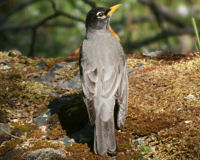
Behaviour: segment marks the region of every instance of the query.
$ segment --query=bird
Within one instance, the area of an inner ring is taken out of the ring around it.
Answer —
[[[112,15],[121,5],[120,3],[109,8],[107,7],[100,7],[94,8],[88,12],[85,25],[86,29],[86,35],[81,47],[80,52],[80,57],[79,61],[81,82],[83,93],[83,99],[86,106],[89,118],[90,123],[94,126],[94,137],[93,150],[95,154],[102,155],[117,155],[118,150],[115,133],[115,128],[121,130],[124,125],[128,108],[128,79],[127,64],[125,55],[121,44],[119,38],[112,29],[110,25],[110,20]],[[116,125],[115,124],[114,111],[116,101],[119,107],[116,120],[117,120]]]

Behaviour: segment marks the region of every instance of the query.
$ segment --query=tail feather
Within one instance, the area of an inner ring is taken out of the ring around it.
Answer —
[[[103,155],[109,152],[110,153],[116,152],[117,147],[116,142],[115,134],[114,117],[114,99],[104,99],[103,102],[101,98],[101,105],[95,106],[100,108],[99,111],[100,111],[99,113],[97,112],[98,115],[96,115],[95,123],[94,138],[94,151],[96,154]]]
[[[116,140],[115,133],[114,122],[114,118],[112,119],[108,122],[108,128],[107,132],[108,131],[107,141],[107,145],[108,149],[107,147],[109,153],[115,153],[117,148]]]
[[[109,122],[104,122],[100,120],[101,121],[96,120],[99,122],[96,122],[94,134],[94,151],[96,154],[103,155],[107,153],[112,153],[116,152],[117,147],[116,142],[114,128],[114,121],[112,120],[107,121]]]

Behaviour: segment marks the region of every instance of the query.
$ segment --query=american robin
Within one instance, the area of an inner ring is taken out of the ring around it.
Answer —
[[[80,59],[81,79],[82,81],[83,97],[88,113],[90,122],[94,127],[94,152],[100,155],[109,154],[113,154],[117,153],[117,147],[115,135],[114,110],[115,104],[116,99],[118,99],[119,105],[119,109],[117,115],[117,128],[122,129],[123,127],[128,107],[128,79],[126,59],[124,53],[123,49],[117,36],[112,34],[110,24],[110,18],[113,12],[119,8],[121,4],[119,4],[109,8],[103,7],[99,7],[95,8],[88,12],[86,20],[86,37],[82,45]]]

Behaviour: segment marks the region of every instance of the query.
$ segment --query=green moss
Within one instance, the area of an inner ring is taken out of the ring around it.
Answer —
[[[22,140],[17,139],[13,139],[7,142],[3,145],[0,146],[0,158],[2,155],[2,157],[9,151],[13,150],[16,146],[21,144],[22,142]]]
[[[96,160],[109,160],[109,157],[105,155],[106,156],[100,156],[96,155],[91,152],[90,153],[90,149],[87,144],[74,144],[71,146],[67,146],[66,145],[65,150],[67,154],[67,157],[70,157],[68,158],[73,160],[78,159]]]
[[[46,71],[42,71],[40,70],[38,65],[37,65],[40,60],[39,58],[37,59],[31,59],[27,57],[22,56],[18,57],[10,57],[7,52],[0,52],[0,61],[5,62],[2,64],[9,65],[11,69],[1,70],[0,71],[0,107],[1,105],[0,111],[2,114],[1,119],[0,117],[1,122],[6,122],[12,115],[12,118],[18,118],[14,111],[18,110],[23,108],[24,112],[27,115],[32,113],[36,116],[47,110],[47,106],[51,97],[49,97],[49,94],[54,90],[51,88],[49,88],[49,86],[43,83],[31,81],[32,80],[29,80],[35,76],[40,76],[44,73],[46,73]],[[34,107],[36,112],[30,112],[31,109],[34,110],[30,107]],[[11,112],[9,114],[4,110],[10,110]]]
[[[8,113],[5,109],[5,107],[3,110],[3,106],[1,109],[0,107],[0,116],[1,114],[0,119],[0,123],[4,123],[8,122],[7,117],[8,117]]]
[[[47,138],[50,139],[58,139],[64,137],[66,135],[66,131],[62,129],[62,127],[63,126],[59,125],[58,126],[50,130]]]
[[[34,125],[30,123],[25,123],[13,122],[9,124],[11,125],[9,126],[13,129],[12,130],[18,129],[20,132],[28,132],[32,130],[33,129],[35,129],[35,125]]]
[[[24,141],[28,139],[26,138],[30,138],[30,135],[31,137],[33,131],[36,130],[37,130],[37,126],[35,124],[29,123],[25,123],[13,122],[9,124],[11,128],[12,131],[11,132],[12,135],[20,138],[21,139],[25,140]],[[41,131],[40,134],[41,136]]]
[[[142,152],[145,152],[146,153],[151,151],[151,148],[148,146],[142,146],[138,149]]]
[[[23,97],[24,99],[28,99],[30,102],[34,102],[34,104],[41,104],[41,101],[46,101],[44,100],[48,99],[48,95],[52,92],[52,90],[48,88],[48,86],[39,82],[29,81],[24,81],[22,82],[20,87],[21,87],[23,93]]]
[[[120,132],[116,132],[116,136],[119,147],[119,152],[117,156],[118,160],[143,159],[150,157],[156,159],[198,159],[199,149],[199,127],[200,103],[199,99],[200,93],[199,81],[200,77],[199,71],[200,65],[200,58],[199,53],[187,56],[177,56],[169,55],[155,59],[148,58],[141,56],[130,56],[128,59],[128,66],[135,69],[142,64],[144,68],[139,71],[134,72],[129,75],[129,108],[124,129]],[[45,75],[57,62],[62,63],[64,59],[54,59],[36,58],[32,59],[22,56],[8,56],[7,52],[0,52],[0,62],[10,67],[10,69],[0,70],[0,122],[8,122],[12,129],[11,134],[18,137],[24,138],[24,142],[17,139],[12,139],[7,142],[11,136],[4,140],[0,148],[0,158],[7,152],[16,148],[19,146],[28,142],[29,146],[22,152],[43,148],[51,147],[57,149],[65,149],[69,159],[91,159],[105,160],[109,157],[94,155],[91,151],[87,144],[75,144],[71,146],[64,147],[64,144],[51,142],[46,140],[45,133],[42,132],[41,128],[31,124],[30,119],[38,116],[46,110],[48,105],[53,99],[48,95],[52,92],[56,92],[60,96],[65,95],[69,96],[70,100],[62,103],[60,112],[51,116],[47,124],[50,130],[49,139],[57,139],[66,134],[70,134],[82,128],[88,121],[88,115],[84,104],[82,100],[81,90],[73,90],[67,91],[48,86],[44,83],[31,81],[32,78]],[[77,62],[76,64],[56,71],[56,80],[67,80],[73,78],[79,70]],[[135,135],[140,136],[147,136],[142,148],[134,148],[133,140]],[[38,64],[41,60],[46,63],[44,69],[40,69]],[[185,97],[191,93],[195,98],[187,100]],[[149,147],[156,147],[155,152],[148,152]],[[28,134],[25,138],[25,132]]]
[[[61,143],[50,141],[43,140],[39,140],[39,141],[34,142],[31,147],[27,148],[25,151],[25,152],[39,149],[44,148],[51,148],[58,149],[63,148],[63,145]]]

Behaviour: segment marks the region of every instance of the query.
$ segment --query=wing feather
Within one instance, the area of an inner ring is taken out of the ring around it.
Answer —
[[[104,98],[109,99],[115,97],[116,95],[120,102],[120,107],[118,115],[118,127],[121,128],[124,124],[126,114],[128,105],[128,81],[125,56],[123,54],[121,57],[121,62],[119,62],[115,65],[112,64],[109,66],[100,65],[92,63],[92,64],[88,63],[90,58],[85,55],[83,58],[81,54],[81,56],[80,61],[82,85],[84,97],[84,100],[88,111],[89,117],[91,124],[95,124],[95,111],[94,100],[95,96],[101,96]]]
[[[127,111],[128,109],[128,75],[126,63],[125,63],[124,67],[122,69],[122,75],[121,80],[117,93],[117,97],[119,101],[119,109],[117,119],[117,127],[120,129],[122,129],[124,125],[125,120]]]

